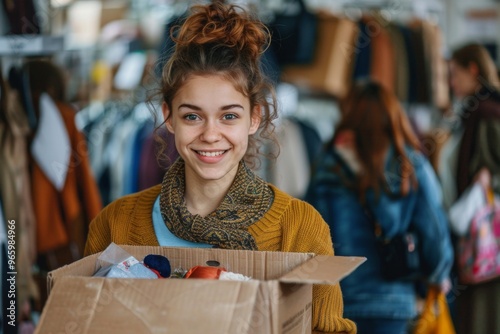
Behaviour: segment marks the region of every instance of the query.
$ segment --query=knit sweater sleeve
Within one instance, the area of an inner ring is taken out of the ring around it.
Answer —
[[[113,218],[119,209],[119,205],[116,203],[112,203],[106,207],[91,221],[87,238],[84,252],[84,256],[86,256],[100,252],[104,250],[111,242],[111,234],[109,220]]]
[[[283,217],[283,248],[288,251],[297,252],[310,252],[323,255],[333,255],[334,253],[329,227],[317,210],[307,203],[297,199],[293,199],[290,206],[290,209],[285,211]],[[317,285],[313,286],[313,304],[312,308],[313,316],[313,328],[316,332],[331,333],[356,333],[356,324],[350,320],[343,317],[343,300],[340,285]]]
[[[154,202],[160,191],[160,184],[137,193],[132,194],[119,198],[104,208],[90,224],[84,254],[86,256],[105,250],[110,243],[113,242],[119,245],[148,245],[157,246],[158,242],[156,238],[152,222],[152,210]]]

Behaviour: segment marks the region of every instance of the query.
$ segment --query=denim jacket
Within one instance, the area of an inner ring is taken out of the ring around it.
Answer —
[[[448,222],[441,204],[441,190],[433,169],[425,157],[416,151],[408,149],[407,153],[413,165],[418,186],[412,188],[407,196],[393,195],[398,193],[400,185],[397,171],[401,169],[393,150],[389,149],[386,158],[385,174],[390,192],[381,192],[377,197],[372,190],[367,190],[365,208],[361,205],[356,194],[345,186],[339,175],[341,173],[353,177],[352,171],[334,150],[330,149],[322,153],[318,161],[307,192],[306,198],[321,214],[330,227],[336,255],[367,257],[367,261],[341,282],[345,306],[344,313],[345,317],[368,317],[400,319],[410,319],[416,315],[415,302],[415,283],[399,281],[387,282],[381,277],[375,244],[374,225],[364,209],[368,209],[381,226],[384,234],[388,238],[405,231],[411,226],[418,234],[422,249],[423,259],[428,266],[427,278],[430,283],[439,283],[449,275],[453,260],[453,252],[448,227]]]

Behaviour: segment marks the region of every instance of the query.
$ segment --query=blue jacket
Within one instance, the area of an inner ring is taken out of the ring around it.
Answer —
[[[416,315],[415,302],[415,284],[408,282],[389,282],[382,279],[379,268],[379,261],[375,245],[374,227],[355,193],[344,185],[338,173],[352,177],[352,172],[339,155],[329,149],[320,156],[307,193],[306,198],[322,215],[330,227],[336,255],[367,257],[367,261],[341,282],[345,306],[344,313],[345,317],[362,317],[404,319],[410,319]],[[418,183],[407,196],[395,196],[399,191],[400,183],[397,175],[400,168],[392,150],[387,153],[385,175],[391,193],[381,192],[377,198],[372,190],[366,192],[366,205],[381,226],[385,236],[389,238],[408,229],[410,224],[418,234],[424,259],[428,266],[428,282],[439,283],[449,275],[453,260],[453,253],[446,216],[441,205],[441,190],[433,169],[425,157],[416,151],[407,150],[413,165]]]

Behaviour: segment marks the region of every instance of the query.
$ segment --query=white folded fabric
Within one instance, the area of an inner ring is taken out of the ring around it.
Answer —
[[[44,173],[57,190],[61,191],[64,186],[70,163],[71,149],[70,139],[64,122],[61,114],[51,97],[44,92],[40,97],[40,113],[37,130],[31,146],[31,152],[33,157]]]

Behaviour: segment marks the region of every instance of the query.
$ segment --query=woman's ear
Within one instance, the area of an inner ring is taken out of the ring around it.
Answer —
[[[174,130],[172,124],[172,118],[170,114],[170,110],[166,102],[163,102],[162,105],[162,111],[165,122],[166,128],[167,126],[168,131],[174,134]]]
[[[252,111],[251,118],[251,123],[249,131],[249,135],[252,135],[256,133],[260,125],[262,118],[261,110],[261,106],[255,106]]]

